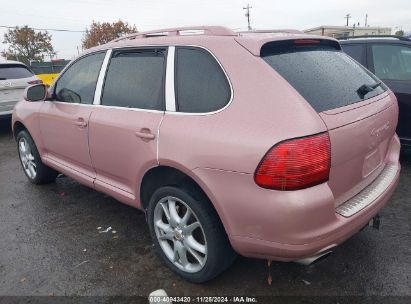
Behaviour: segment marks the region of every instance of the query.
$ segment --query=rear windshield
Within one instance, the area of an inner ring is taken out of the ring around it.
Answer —
[[[26,67],[22,65],[16,64],[7,64],[5,65],[0,65],[0,80],[13,79],[15,79],[28,78],[33,76],[33,73]]]
[[[261,57],[297,90],[317,112],[320,112],[346,106],[380,94],[388,89],[384,84],[376,85],[381,81],[340,50],[339,45],[333,41],[321,40],[288,40],[290,41],[272,42],[264,45],[261,50]],[[364,90],[359,88],[365,85],[369,87]]]

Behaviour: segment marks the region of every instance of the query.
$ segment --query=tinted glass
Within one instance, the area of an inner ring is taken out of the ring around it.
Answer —
[[[226,106],[230,99],[231,93],[228,81],[223,71],[212,55],[205,51],[200,49],[190,48],[177,48],[176,53],[176,99],[179,111],[183,112],[198,113],[204,113],[218,110]]]
[[[346,44],[342,44],[341,46],[344,52],[361,64],[365,65],[365,53],[364,51],[365,49],[363,45],[355,44],[357,45],[351,44],[352,45]]]
[[[375,74],[381,79],[394,80],[411,80],[411,47],[408,47],[400,45],[390,45],[383,44],[379,45],[372,45],[372,51],[374,67]]]
[[[12,79],[16,79],[27,78],[32,77],[34,74],[26,67],[21,65],[15,64],[8,64],[4,65],[0,64],[0,80]]]
[[[317,112],[320,112],[341,107],[346,106],[382,93],[386,88],[383,84],[365,95],[361,94],[360,87],[364,85],[372,85],[380,81],[347,55],[334,46],[322,44],[314,45],[296,44],[292,41],[287,41],[283,43],[273,43],[263,46],[261,53],[263,59],[295,88]]]
[[[163,110],[164,88],[164,67],[165,61],[164,50],[140,50],[138,51],[118,52],[114,54],[110,62],[105,82],[101,103],[104,105],[135,108]]]
[[[85,57],[78,60],[67,69],[57,82],[55,89],[56,99],[63,102],[76,103],[92,104],[93,102],[96,85],[101,66],[105,56],[105,53],[96,53]]]

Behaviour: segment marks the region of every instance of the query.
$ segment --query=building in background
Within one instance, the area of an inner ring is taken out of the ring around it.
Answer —
[[[325,26],[321,26],[305,30],[303,31],[308,34],[327,36],[331,37],[338,38],[357,36],[387,35],[391,35],[392,29],[388,27],[373,27],[369,26],[365,27],[347,26],[329,26],[323,25]]]

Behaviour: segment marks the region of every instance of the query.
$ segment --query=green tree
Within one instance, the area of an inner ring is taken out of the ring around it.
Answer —
[[[83,38],[82,43],[83,48],[87,49],[99,45],[104,44],[112,40],[120,37],[124,35],[137,32],[137,28],[133,25],[133,27],[126,22],[120,20],[112,23],[106,22],[101,22],[103,23],[93,21],[89,28],[86,29],[86,32]]]
[[[5,33],[3,43],[8,44],[8,48],[2,52],[2,56],[10,60],[17,60],[29,64],[31,60],[36,60],[43,61],[46,55],[55,55],[54,49],[51,43],[51,35],[46,31],[35,31],[27,26],[17,27],[14,29],[9,29],[7,33]]]

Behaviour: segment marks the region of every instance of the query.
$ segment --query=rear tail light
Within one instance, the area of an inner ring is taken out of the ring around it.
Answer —
[[[32,80],[34,81],[30,81],[27,83],[31,85],[38,84],[43,84],[43,81],[41,80]]]
[[[271,148],[261,161],[255,172],[255,181],[260,187],[279,190],[295,190],[310,187],[328,181],[331,162],[330,141],[328,133],[323,133],[317,135],[284,141]]]

